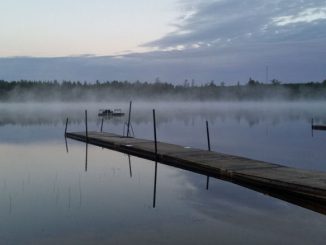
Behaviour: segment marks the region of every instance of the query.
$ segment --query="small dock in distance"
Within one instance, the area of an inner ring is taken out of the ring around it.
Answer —
[[[214,177],[235,183],[246,187],[278,198],[321,213],[326,214],[326,172],[321,172],[298,169],[261,161],[204,150],[166,143],[161,142],[157,142],[157,156],[155,153],[155,142],[151,140],[127,137],[105,132],[74,132],[68,132],[64,135],[69,138],[139,157],[199,173],[207,176]]]
[[[314,120],[312,117],[311,124],[311,129],[313,130],[317,130],[326,131],[326,125],[320,124],[314,124]]]

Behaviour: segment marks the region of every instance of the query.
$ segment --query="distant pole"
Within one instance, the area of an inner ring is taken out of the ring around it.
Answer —
[[[268,83],[269,77],[269,73],[268,75],[269,71],[269,67],[267,65],[266,68],[266,83]]]
[[[210,140],[209,129],[208,122],[206,119],[206,129],[207,137],[208,151],[211,151]],[[209,176],[207,175],[206,186],[207,191],[209,187]]]
[[[155,152],[155,158],[157,162],[157,142],[156,127],[156,122],[155,109],[153,109],[153,122],[154,136]]]
[[[130,134],[129,130],[130,126],[131,115],[131,111],[132,101],[130,101],[129,110],[128,120],[127,129],[127,137],[129,137],[129,132]]]
[[[65,131],[65,135],[66,137],[68,123],[68,117],[66,118]]]
[[[85,122],[86,136],[86,142],[88,142],[88,124],[87,119],[88,121],[87,116],[87,110],[85,110]]]
[[[103,124],[104,118],[102,117],[101,123],[101,127],[100,131],[102,132],[103,130]]]

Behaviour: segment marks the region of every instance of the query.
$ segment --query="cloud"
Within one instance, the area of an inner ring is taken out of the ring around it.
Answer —
[[[220,0],[211,2],[200,2],[195,6],[196,11],[190,8],[191,14],[176,25],[178,29],[162,38],[144,44],[144,46],[158,48],[162,50],[180,45],[190,48],[200,42],[203,46],[212,45],[222,47],[247,42],[263,42],[292,41],[299,37],[314,39],[314,35],[326,37],[326,5],[325,1],[321,1],[273,0],[264,1],[254,0],[245,0],[241,1],[233,0]],[[289,24],[297,24],[294,26],[289,26]]]
[[[326,2],[322,0],[245,0],[241,1],[235,0],[201,1],[197,0],[187,1],[182,0],[179,7],[184,9],[184,13],[174,24],[177,30],[159,39],[150,42],[142,45],[155,51],[144,53],[132,53],[115,56],[90,56],[51,58],[0,58],[0,79],[31,79],[42,80],[53,79],[86,80],[90,81],[101,80],[131,80],[154,81],[157,76],[163,81],[182,83],[186,79],[195,79],[196,83],[205,83],[210,81],[232,83],[247,82],[250,77],[266,82],[265,69],[269,65],[269,79],[277,78],[282,81],[289,82],[321,81],[326,79]]]
[[[308,23],[315,22],[321,20],[325,20],[326,18],[326,7],[321,7],[323,8],[309,8],[295,15],[282,16],[280,17],[273,18],[273,22],[278,26],[283,26],[291,24],[300,23]]]

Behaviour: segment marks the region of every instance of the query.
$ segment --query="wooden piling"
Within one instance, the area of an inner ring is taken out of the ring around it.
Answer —
[[[206,119],[206,127],[207,137],[208,151],[211,151],[210,139],[209,130],[208,122]]]
[[[153,208],[155,208],[156,204],[156,194],[157,178],[157,162],[158,158],[157,153],[157,142],[156,125],[156,120],[155,109],[153,109],[153,122],[154,138],[155,155],[155,167],[154,178],[154,182],[153,199]]]
[[[311,127],[313,130],[314,123],[314,119],[312,117],[311,122]]]
[[[207,137],[208,151],[211,151],[210,139],[209,130],[208,122],[206,119],[206,129]],[[207,174],[206,185],[206,190],[208,190],[209,186],[209,177]]]
[[[86,139],[87,143],[88,141],[88,121],[87,114],[87,110],[85,110],[85,125]]]
[[[129,137],[130,129],[130,125],[131,115],[131,111],[132,101],[130,101],[129,108],[128,118],[127,129],[127,137]]]
[[[103,132],[103,124],[104,118],[102,116],[101,125],[100,131]]]
[[[68,121],[68,117],[66,118],[65,129],[64,137],[65,139],[66,150],[67,154],[69,152],[68,148],[67,137],[66,138],[67,131]]]
[[[156,160],[157,158],[157,142],[156,127],[156,122],[155,109],[153,109],[153,122],[154,136],[154,140],[155,150]]]

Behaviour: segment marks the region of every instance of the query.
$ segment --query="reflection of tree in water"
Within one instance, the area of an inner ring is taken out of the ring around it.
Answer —
[[[229,120],[239,123],[245,123],[251,127],[257,125],[262,122],[267,122],[272,125],[276,125],[285,122],[303,121],[310,123],[312,117],[316,123],[326,124],[326,110],[319,103],[297,103],[282,103],[278,104],[274,103],[245,103],[159,103],[155,104],[145,103],[135,103],[132,113],[132,123],[135,125],[152,122],[151,109],[157,107],[157,125],[178,122],[182,122],[185,126],[194,125],[196,121],[203,121],[207,120],[213,125],[219,122],[225,123]],[[69,124],[74,124],[78,125],[84,123],[84,108],[76,106],[72,107],[67,106],[60,108],[45,104],[42,110],[31,108],[26,109],[23,104],[11,110],[6,107],[0,111],[0,126],[11,125],[18,125],[23,126],[36,125],[41,126],[52,125],[56,126],[60,125],[64,125],[67,117],[69,118]],[[93,108],[89,112],[89,122],[95,122],[98,127],[101,123],[101,119],[97,115],[97,111],[100,106],[93,105]],[[126,117],[118,117],[104,118],[105,123],[116,125],[121,125],[127,120]]]

